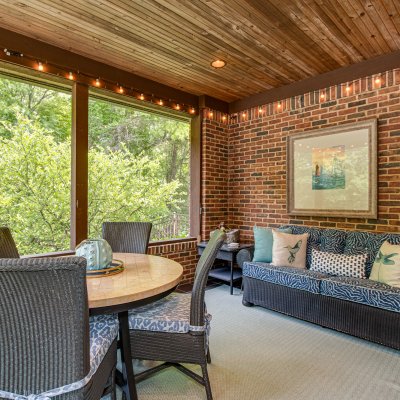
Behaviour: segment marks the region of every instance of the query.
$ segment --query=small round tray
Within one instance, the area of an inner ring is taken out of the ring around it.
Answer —
[[[124,263],[120,260],[113,259],[110,267],[98,270],[87,270],[85,275],[89,278],[105,277],[115,275],[120,273],[123,272],[124,268]]]

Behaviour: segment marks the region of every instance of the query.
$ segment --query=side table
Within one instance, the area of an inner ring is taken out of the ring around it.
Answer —
[[[237,248],[230,248],[224,244],[220,249],[217,254],[216,259],[220,260],[229,261],[229,266],[211,269],[208,276],[221,280],[230,284],[230,294],[233,295],[233,283],[238,280],[242,278],[242,271],[238,268],[234,268],[236,261],[236,256],[238,252],[242,249],[251,249],[255,246],[252,244],[242,244]],[[197,243],[198,253],[200,256],[203,252],[207,244],[207,241]]]

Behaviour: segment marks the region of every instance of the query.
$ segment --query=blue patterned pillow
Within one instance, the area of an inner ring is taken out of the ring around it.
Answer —
[[[333,253],[342,254],[345,248],[346,242],[347,233],[345,231],[332,229],[325,229],[327,230],[322,230],[321,235],[320,250],[323,251]]]

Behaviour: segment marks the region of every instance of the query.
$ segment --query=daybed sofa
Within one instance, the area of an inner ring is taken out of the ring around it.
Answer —
[[[243,267],[243,305],[248,306],[257,305],[362,338],[400,350],[400,289],[381,283],[367,279],[328,275],[310,270],[312,249],[317,248],[321,251],[349,254],[368,253],[366,264],[366,273],[368,278],[377,253],[385,240],[393,244],[400,244],[400,234],[378,234],[363,232],[334,230],[293,225],[286,225],[281,228],[291,228],[293,234],[309,233],[306,269],[283,267],[276,267],[268,263],[252,262],[253,255],[251,251],[241,250],[238,255],[238,261]]]

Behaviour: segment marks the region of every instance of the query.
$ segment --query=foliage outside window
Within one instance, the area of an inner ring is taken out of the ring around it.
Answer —
[[[31,84],[0,77],[0,226],[10,226],[21,254],[43,253],[68,249],[70,245],[71,127],[71,95]]]
[[[152,240],[161,240],[185,237],[189,235],[189,180],[190,126],[189,122],[168,118],[152,113],[143,112],[136,109],[97,99],[90,99],[89,107],[89,237],[101,236],[101,226],[103,221],[149,221],[153,223]]]

